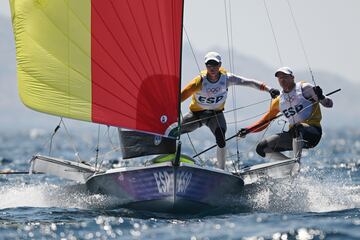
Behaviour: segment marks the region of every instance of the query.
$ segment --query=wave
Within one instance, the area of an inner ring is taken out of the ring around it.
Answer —
[[[61,185],[45,183],[35,183],[27,184],[23,183],[19,185],[11,185],[0,187],[0,199],[3,199],[0,203],[0,209],[24,207],[32,207],[49,208],[53,207],[60,208],[69,208],[88,209],[113,207],[120,204],[119,200],[99,194],[92,194],[87,191],[85,185]]]
[[[279,181],[269,181],[257,186],[255,190],[251,191],[248,196],[253,209],[258,211],[285,212],[329,212],[340,211],[348,209],[360,208],[360,186],[352,182],[351,178],[346,171],[342,171],[334,169],[303,169],[301,173],[296,177],[292,179],[287,179]]]

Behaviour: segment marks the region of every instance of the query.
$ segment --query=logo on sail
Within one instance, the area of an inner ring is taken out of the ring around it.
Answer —
[[[161,142],[162,141],[162,137],[157,135],[155,135],[154,140],[154,145],[158,146]]]
[[[162,115],[160,118],[161,123],[165,124],[166,123],[168,119],[166,115]]]

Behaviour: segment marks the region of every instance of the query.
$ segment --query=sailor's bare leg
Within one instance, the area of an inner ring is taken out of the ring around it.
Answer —
[[[292,142],[293,150],[294,158],[299,160],[301,157],[303,145],[303,141],[302,134],[301,132],[298,134],[300,135],[295,138],[294,137]]]
[[[224,170],[225,169],[226,153],[226,147],[220,148],[221,147],[217,147],[217,164],[219,168]]]

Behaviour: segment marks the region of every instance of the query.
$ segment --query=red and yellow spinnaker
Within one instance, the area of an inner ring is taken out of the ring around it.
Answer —
[[[160,134],[164,134],[169,125],[178,121],[182,26],[183,0],[10,0],[16,47],[19,93],[24,104],[35,110],[55,115]]]

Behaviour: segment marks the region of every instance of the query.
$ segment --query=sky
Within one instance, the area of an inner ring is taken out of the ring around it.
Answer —
[[[192,65],[188,75],[197,75],[196,61],[203,68],[203,56],[208,51],[219,51],[223,58],[224,66],[236,73],[241,72],[249,73],[245,66],[249,65],[247,61],[257,62],[266,68],[266,75],[271,83],[277,84],[273,74],[274,70],[281,66],[290,66],[297,73],[308,72],[306,76],[310,82],[309,66],[313,71],[316,82],[319,86],[328,84],[327,79],[323,78],[324,74],[318,74],[325,72],[354,85],[360,87],[360,80],[357,72],[360,61],[360,29],[358,25],[360,21],[360,0],[355,0],[200,0],[185,0],[184,15],[184,44],[186,53],[183,58],[190,59],[182,68]],[[8,64],[13,64],[10,78],[14,79],[11,83],[14,94],[8,99],[1,98],[0,108],[16,99],[16,105],[13,110],[25,112],[22,116],[30,117],[39,115],[21,105],[16,92],[16,85],[15,62]],[[5,24],[11,27],[11,20],[8,0],[0,0],[0,14],[6,22]],[[0,53],[0,62],[6,62],[3,56],[15,56],[14,46],[9,46],[7,54]],[[230,67],[229,52],[229,42],[235,56],[243,56],[232,61],[234,67]],[[339,103],[342,98],[350,98],[345,89],[334,97]],[[345,108],[333,110],[337,114],[342,114]],[[54,126],[58,122],[58,118],[50,117]],[[194,49],[195,57],[190,54],[189,45]],[[360,116],[360,111],[358,110],[358,115],[349,115],[349,119]],[[184,85],[192,78],[188,77],[182,81]],[[253,75],[257,76],[256,68],[251,68]],[[347,106],[349,102],[343,101],[342,106]],[[0,50],[3,40],[0,35]],[[330,90],[334,90],[339,86],[333,86]],[[12,113],[8,113],[10,119]],[[233,36],[228,39],[227,35]]]
[[[219,45],[227,48],[225,6],[224,1],[227,7],[231,6],[232,39],[234,49],[241,53],[258,59],[276,69],[279,65],[285,65],[297,69],[308,69],[308,64],[304,55],[300,39],[302,40],[305,52],[311,69],[325,71],[346,77],[350,81],[360,83],[357,72],[360,61],[360,28],[356,26],[360,23],[360,1],[356,0],[238,0],[227,1],[212,0],[192,0],[185,3],[185,27],[191,39],[193,47],[197,49],[210,49]],[[264,3],[266,4],[275,35],[278,43],[282,64],[280,63],[270,23]],[[289,5],[291,6],[296,25],[294,25]],[[299,31],[300,38],[297,33],[296,26]]]
[[[231,7],[231,14],[232,32],[232,40],[234,49],[243,54],[254,57],[275,68],[284,65],[291,66],[294,70],[308,69],[308,62],[312,70],[323,70],[343,76],[351,81],[360,83],[357,72],[360,61],[360,29],[358,25],[360,21],[360,1],[356,0],[232,0],[185,0],[185,9],[184,24],[194,49],[200,52],[220,48],[227,49],[225,6]],[[9,17],[10,13],[8,0],[0,0],[0,14]],[[280,63],[270,24],[267,15],[265,4],[266,4],[278,44],[282,63]],[[289,2],[300,34],[299,38],[293,21],[292,21]],[[308,58],[307,64],[299,39],[303,41],[305,51]],[[202,56],[198,56],[198,61],[202,61]],[[228,27],[231,21],[228,20]]]

